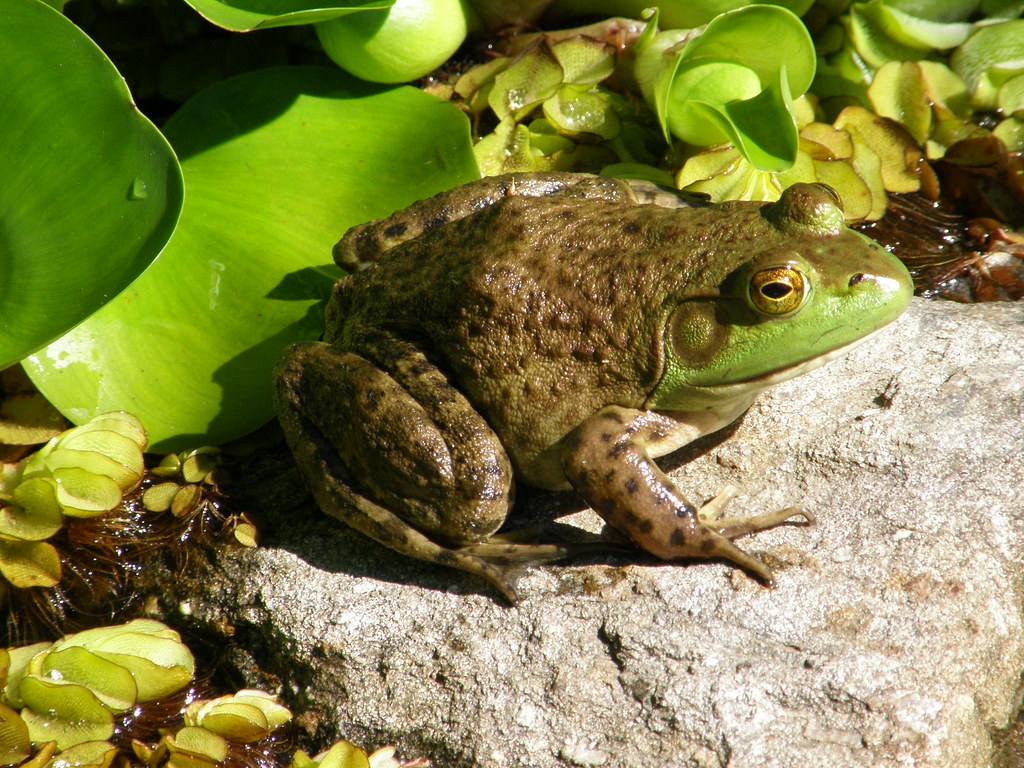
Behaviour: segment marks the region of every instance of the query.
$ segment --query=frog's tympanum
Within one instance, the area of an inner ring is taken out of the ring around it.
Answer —
[[[770,568],[735,545],[732,540],[794,518],[812,519],[800,506],[752,517],[722,517],[733,488],[697,509],[651,460],[735,421],[764,389],[830,361],[894,319],[907,307],[912,289],[909,273],[893,256],[847,226],[833,193],[821,186],[797,183],[772,204],[741,202],[692,206],[645,185],[583,175],[521,174],[485,179],[434,197],[384,219],[351,229],[334,249],[337,263],[356,273],[339,281],[328,306],[325,341],[295,345],[286,352],[276,375],[276,401],[284,433],[321,508],[398,553],[466,570],[488,579],[511,601],[516,597],[504,563],[565,553],[555,545],[487,543],[504,520],[513,499],[513,478],[546,489],[574,489],[611,525],[658,559],[726,559],[770,584]]]

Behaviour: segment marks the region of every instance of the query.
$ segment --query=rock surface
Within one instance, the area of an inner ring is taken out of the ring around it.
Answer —
[[[313,730],[371,747],[397,742],[403,757],[426,756],[445,768],[525,766],[726,766],[730,768],[895,766],[979,768],[990,765],[994,730],[1005,727],[1018,706],[1014,696],[1024,667],[1024,536],[1024,306],[1011,304],[966,306],[917,300],[896,324],[842,359],[766,393],[737,426],[702,441],[704,452],[672,473],[693,498],[707,498],[729,482],[746,491],[732,509],[763,513],[803,500],[818,516],[814,528],[784,527],[742,541],[776,568],[777,586],[768,590],[725,564],[669,565],[616,556],[530,570],[518,581],[522,605],[505,608],[479,583],[461,573],[402,559],[313,511],[291,471],[273,478],[293,498],[283,505],[254,483],[253,502],[265,533],[260,549],[219,553],[180,609],[207,632],[235,635],[237,665],[260,683],[256,670],[279,678],[284,696]],[[560,521],[600,530],[599,518],[584,510]],[[565,496],[533,498],[534,515],[566,502]]]

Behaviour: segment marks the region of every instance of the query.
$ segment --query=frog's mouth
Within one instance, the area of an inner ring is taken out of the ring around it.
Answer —
[[[887,324],[853,341],[803,361],[757,376],[729,383],[700,385],[686,385],[673,389],[671,398],[649,398],[644,407],[653,410],[676,411],[719,411],[733,407],[746,408],[760,392],[773,386],[813,370],[847,353],[881,333],[886,328]]]
[[[758,376],[731,383],[693,386],[688,391],[685,396],[690,403],[704,403],[706,407],[717,408],[729,402],[750,399],[763,390],[808,372],[846,354],[855,348],[871,339],[887,327],[883,326],[851,342],[801,362]]]
[[[770,387],[815,369],[844,355],[873,338],[885,330],[888,324],[887,324],[853,341],[807,360],[766,374],[729,385],[722,385],[723,389],[732,386],[738,386],[746,388],[751,386],[762,387]]]
[[[704,388],[718,392],[727,397],[731,387],[736,387],[737,393],[763,389],[774,386],[807,373],[826,364],[858,347],[886,330],[887,324],[849,343],[790,366],[759,376],[730,384],[723,384]]]

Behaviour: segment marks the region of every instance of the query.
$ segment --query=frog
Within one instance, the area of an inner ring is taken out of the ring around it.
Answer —
[[[725,561],[770,586],[775,576],[766,562],[736,545],[738,538],[786,524],[811,525],[815,516],[801,504],[757,515],[725,514],[739,491],[731,484],[702,504],[694,504],[654,460],[734,423],[765,389],[825,364],[873,336],[905,311],[914,287],[901,261],[847,224],[838,196],[825,185],[798,183],[783,190],[775,202],[730,201],[714,204],[642,182],[563,172],[523,172],[481,179],[415,203],[401,212],[349,229],[334,248],[334,259],[348,274],[338,281],[327,303],[323,340],[294,344],[282,355],[274,375],[274,401],[285,438],[320,509],[401,555],[460,569],[485,579],[511,604],[518,600],[515,579],[525,565],[558,560],[573,552],[569,543],[522,540],[498,532],[512,508],[517,483],[557,491],[574,491],[630,545],[663,561]]]

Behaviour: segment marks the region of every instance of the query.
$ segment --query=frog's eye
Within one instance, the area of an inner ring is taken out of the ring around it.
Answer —
[[[763,269],[753,274],[749,286],[749,299],[755,309],[766,315],[779,316],[792,313],[802,306],[808,294],[808,284],[802,272],[794,267],[787,265]]]
[[[831,198],[834,203],[841,211],[845,211],[841,198],[836,190],[832,187],[826,184],[819,182],[815,182],[814,186],[820,189]]]

